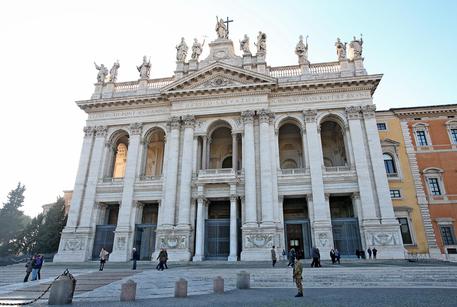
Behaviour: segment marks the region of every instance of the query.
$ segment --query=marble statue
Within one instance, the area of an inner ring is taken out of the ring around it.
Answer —
[[[102,63],[99,67],[94,61],[95,67],[98,71],[97,78],[97,82],[100,83],[104,83],[106,78],[108,74],[108,71],[106,67]]]
[[[228,37],[228,31],[227,27],[224,22],[222,18],[220,19],[217,17],[216,16],[217,22],[215,29],[217,33],[219,40],[220,38],[227,39]]]
[[[303,41],[303,37],[301,34],[299,37],[299,41],[296,46],[295,51],[295,52],[299,59],[299,62],[300,64],[305,63],[309,63],[308,58],[308,44],[307,40],[308,36],[306,36],[306,45]]]
[[[243,52],[243,55],[251,55],[251,53],[249,45],[249,37],[245,33],[243,40],[240,40],[240,50],[244,51]]]
[[[191,59],[194,60],[198,61],[200,55],[202,54],[203,48],[205,42],[204,40],[202,44],[201,45],[195,37],[192,47],[192,50]]]
[[[137,69],[140,73],[140,78],[143,79],[149,79],[150,70],[151,66],[150,59],[148,62],[146,56],[144,56],[143,59],[143,63],[139,66],[137,66]]]
[[[340,61],[346,59],[346,47],[347,43],[346,42],[343,44],[340,39],[341,38],[337,38],[337,41],[335,42],[336,50],[339,62]]]
[[[120,66],[118,59],[113,65],[111,69],[110,70],[109,82],[116,82],[117,80],[118,70]]]
[[[257,44],[255,44],[257,48],[257,54],[261,54],[265,55],[266,53],[266,34],[261,31],[259,31],[259,33],[257,37]]]
[[[360,59],[362,56],[363,47],[362,49],[363,42],[362,35],[362,33],[359,40],[357,40],[355,36],[354,36],[352,41],[350,42],[349,47],[351,48],[352,52],[352,59]]]
[[[184,62],[186,59],[188,50],[188,46],[185,42],[184,36],[183,38],[182,36],[180,44],[177,46],[176,47],[177,52],[176,56],[176,60],[180,62]]]

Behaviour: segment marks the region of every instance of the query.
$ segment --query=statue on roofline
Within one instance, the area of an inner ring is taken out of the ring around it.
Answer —
[[[309,63],[308,58],[308,44],[307,40],[308,36],[306,36],[306,45],[303,41],[303,37],[301,34],[299,37],[299,41],[296,46],[295,51],[299,59],[299,64],[307,64]]]
[[[95,68],[98,70],[97,77],[97,82],[100,83],[104,83],[106,78],[108,74],[108,71],[106,67],[102,63],[99,67],[94,61]]]
[[[205,40],[201,45],[195,37],[192,47],[192,50],[191,59],[194,60],[198,61],[199,57],[202,53],[204,44],[205,44]]]
[[[363,46],[362,48],[363,43],[362,34],[360,34],[360,38],[359,40],[354,36],[352,41],[350,42],[349,46],[351,50],[352,56],[351,54],[351,59],[358,59],[362,58],[362,56]]]
[[[188,46],[185,42],[184,36],[183,38],[182,36],[180,44],[177,46],[176,47],[177,52],[176,56],[176,60],[179,62],[184,62],[186,59],[188,50]]]
[[[266,38],[267,38],[266,34],[261,31],[259,31],[259,33],[257,37],[257,44],[254,43],[257,48],[257,54],[260,55],[266,55]]]
[[[140,78],[143,79],[149,79],[150,70],[151,66],[150,59],[148,62],[146,56],[144,56],[143,59],[143,63],[139,66],[137,66],[137,69],[140,73]]]
[[[224,38],[222,39],[227,39],[228,37],[228,31],[227,27],[224,22],[222,18],[219,19],[216,15],[217,23],[215,29],[219,39]]]
[[[251,55],[250,47],[249,46],[249,41],[250,43],[249,37],[245,33],[243,40],[240,40],[240,50],[243,51],[243,55]]]
[[[338,58],[339,61],[346,59],[346,47],[347,43],[346,42],[343,44],[340,39],[341,38],[337,38],[337,40],[335,43],[336,51]]]
[[[117,80],[118,70],[120,66],[118,59],[113,65],[111,69],[110,70],[109,82],[116,82]]]

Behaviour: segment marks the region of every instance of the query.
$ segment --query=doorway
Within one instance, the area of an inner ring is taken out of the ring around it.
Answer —
[[[311,249],[312,245],[310,225],[308,214],[307,200],[303,197],[292,197],[288,198],[284,197],[283,210],[285,229],[285,241],[287,250],[290,251],[293,247],[296,252],[297,258],[302,259],[307,259],[311,258]]]
[[[230,201],[226,200],[221,200],[219,201],[210,201],[208,208],[208,217],[205,221],[205,259],[214,260],[227,260],[230,250]]]

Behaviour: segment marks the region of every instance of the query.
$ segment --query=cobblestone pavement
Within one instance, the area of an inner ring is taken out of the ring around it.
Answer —
[[[148,263],[140,263],[139,267],[140,271],[136,272],[129,270],[130,264],[126,263],[108,263],[104,272],[97,272],[97,263],[71,264],[64,266],[60,264],[48,264],[43,270],[47,277],[53,272],[60,274],[66,266],[77,276],[79,290],[75,294],[74,302],[81,303],[99,302],[103,301],[112,302],[119,300],[121,284],[130,279],[137,281],[137,299],[145,301],[163,298],[171,298],[174,294],[174,286],[177,279],[184,278],[188,281],[188,294],[190,298],[203,296],[210,300],[211,296],[213,279],[217,276],[222,276],[225,281],[225,289],[231,293],[238,292],[235,288],[237,273],[243,270],[251,272],[251,286],[257,291],[264,289],[278,289],[283,297],[287,297],[295,291],[292,279],[292,268],[287,268],[285,262],[279,262],[276,267],[272,269],[269,262],[241,262],[237,263],[219,262],[203,262],[199,263],[170,263],[170,269],[160,272],[153,269],[154,264]],[[404,289],[422,289],[429,291],[447,290],[457,292],[457,265],[443,262],[425,261],[414,263],[403,261],[350,261],[341,265],[332,265],[327,262],[323,262],[323,268],[310,268],[305,260],[303,273],[304,281],[304,286],[310,294],[323,290],[338,289],[337,293],[344,294],[345,290],[349,291],[365,289],[370,292],[370,288],[376,288],[381,291],[391,288],[399,290]],[[28,283],[21,283],[24,267],[16,265],[0,268],[0,282],[8,283],[7,275],[11,280],[9,285],[0,286],[0,300],[13,297],[24,300],[38,296],[38,291],[42,288],[47,281],[40,281],[43,285],[37,286],[38,282]],[[231,294],[223,298],[230,300]]]

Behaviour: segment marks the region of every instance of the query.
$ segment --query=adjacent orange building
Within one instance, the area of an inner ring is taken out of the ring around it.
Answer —
[[[457,133],[457,104],[390,109],[394,114],[400,118],[406,147],[410,161],[412,171],[416,181],[416,186],[419,203],[426,201],[430,213],[431,223],[442,258],[452,260],[457,260]],[[426,229],[429,226],[425,224]]]

